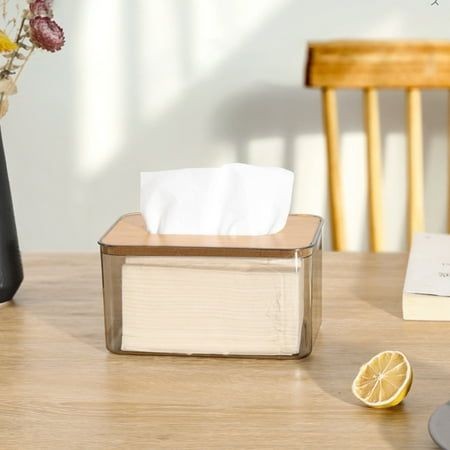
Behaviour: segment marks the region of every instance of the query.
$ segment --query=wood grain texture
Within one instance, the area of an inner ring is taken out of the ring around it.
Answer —
[[[97,255],[29,255],[25,257],[25,281],[15,301],[0,307],[0,441],[2,450],[55,449],[280,449],[435,449],[427,433],[427,420],[435,407],[448,400],[450,372],[449,323],[406,322],[401,319],[401,294],[406,262],[405,254],[324,254],[324,320],[313,354],[304,360],[250,360],[113,355],[104,350],[104,343],[99,259]],[[372,410],[360,405],[350,392],[351,383],[360,365],[375,353],[385,349],[401,350],[410,358],[415,378],[411,393],[403,405],[392,410]]]
[[[368,182],[369,229],[370,243],[370,249],[374,252],[379,252],[383,250],[383,233],[382,210],[382,179],[380,130],[379,107],[377,90],[371,88],[366,88],[363,95],[364,101],[364,108],[365,124],[367,140]]]
[[[322,91],[322,103],[323,119],[327,151],[328,177],[328,186],[331,221],[331,230],[333,249],[340,251],[346,249],[345,227],[342,197],[342,187],[339,148],[339,130],[336,93],[334,89],[324,88]]]
[[[364,88],[368,87],[397,88],[411,87],[422,88],[450,88],[450,41],[373,41],[355,40],[349,41],[314,42],[308,44],[308,62],[306,72],[306,85],[316,87],[345,88]]]
[[[140,213],[132,213],[121,216],[99,241],[103,253],[115,255],[156,256],[237,256],[258,257],[265,256],[269,257],[290,258],[295,256],[298,250],[302,256],[310,256],[313,247],[320,238],[322,229],[323,221],[320,217],[312,215],[294,214],[289,214],[285,227],[279,232],[274,234],[255,236],[212,235],[208,236],[200,235],[176,235],[154,234],[148,232],[143,218]]]
[[[411,244],[413,237],[416,232],[424,231],[424,192],[423,169],[423,146],[421,94],[419,90],[415,88],[407,88],[406,95],[407,134],[408,176],[408,234],[409,244]]]

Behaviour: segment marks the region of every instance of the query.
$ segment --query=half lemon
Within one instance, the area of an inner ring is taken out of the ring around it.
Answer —
[[[376,355],[360,368],[359,372],[352,384],[352,391],[355,396],[366,405],[376,408],[388,408],[398,405],[407,395],[411,387],[413,376],[411,367],[406,357],[403,353],[396,351],[385,351]]]

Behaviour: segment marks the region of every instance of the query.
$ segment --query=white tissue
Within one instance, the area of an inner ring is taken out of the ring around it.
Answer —
[[[286,169],[270,167],[261,167],[242,164],[229,164],[219,168],[200,168],[141,173],[141,212],[145,220],[148,231],[152,233],[194,235],[260,235],[276,233],[284,228],[290,211],[294,174]]]

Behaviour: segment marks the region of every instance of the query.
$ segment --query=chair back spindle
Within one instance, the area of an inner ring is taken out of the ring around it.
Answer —
[[[347,250],[343,207],[341,173],[339,151],[339,133],[336,90],[340,88],[354,88],[362,90],[367,152],[368,204],[370,247],[371,251],[377,252],[385,250],[384,245],[382,205],[382,170],[380,120],[378,90],[395,88],[404,90],[406,98],[407,166],[407,226],[408,242],[410,243],[415,232],[423,231],[425,226],[424,211],[423,152],[421,89],[430,88],[450,89],[450,42],[408,41],[333,41],[309,44],[306,72],[306,86],[317,87],[322,90],[323,119],[327,151],[329,193],[333,246],[334,250]],[[450,148],[449,146],[448,193],[448,229],[450,232]],[[449,114],[450,118],[450,90],[449,92]]]
[[[378,96],[377,91],[373,88],[366,88],[364,91],[364,109],[365,127],[367,138],[368,190],[369,224],[370,247],[371,251],[378,252],[382,250],[383,246],[382,205],[381,166],[380,126]]]
[[[421,94],[418,88],[409,88],[406,90],[407,120],[407,139],[408,183],[408,238],[410,243],[415,232],[424,231],[424,210],[423,187],[423,175],[422,124],[421,101]]]
[[[336,93],[334,89],[328,88],[323,88],[322,94],[323,104],[323,117],[327,147],[328,179],[331,218],[333,225],[333,240],[336,250],[344,250],[346,246],[345,240],[344,219],[343,214],[341,177],[339,147],[339,131]]]

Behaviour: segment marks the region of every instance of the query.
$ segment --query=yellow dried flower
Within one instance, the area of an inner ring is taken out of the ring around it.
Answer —
[[[2,31],[0,31],[0,52],[10,52],[18,49],[18,45],[14,42]]]

